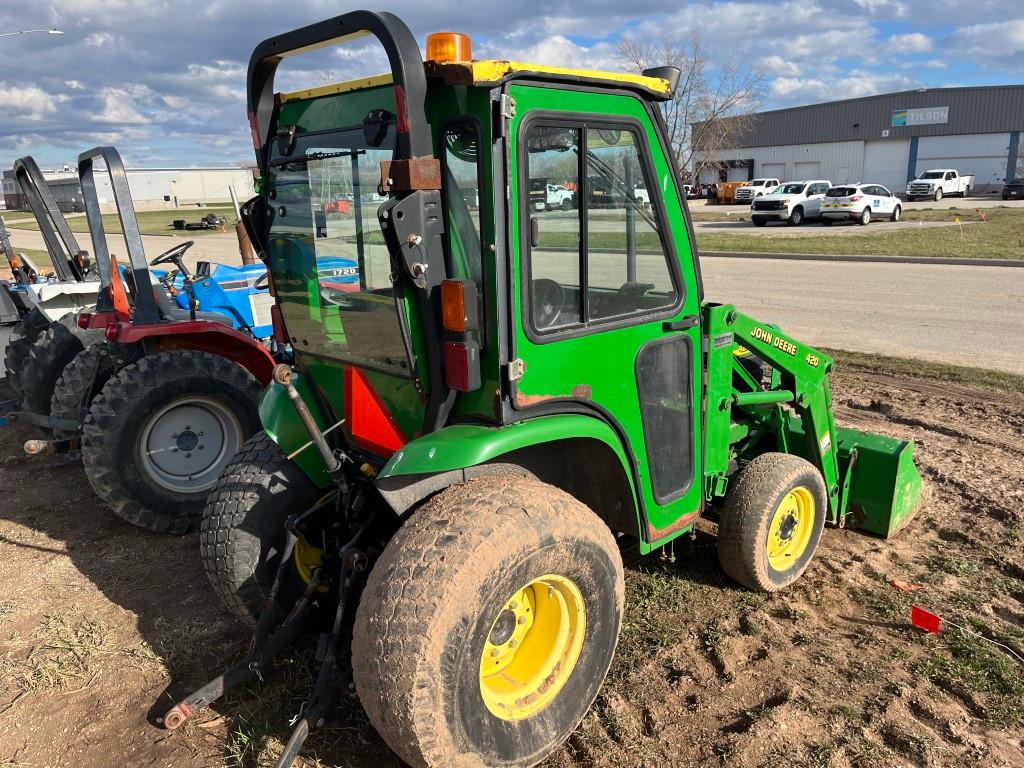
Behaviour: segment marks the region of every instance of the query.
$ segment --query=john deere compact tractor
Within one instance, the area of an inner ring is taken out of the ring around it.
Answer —
[[[910,520],[921,490],[910,443],[835,427],[830,399],[832,359],[767,324],[705,298],[690,221],[659,105],[671,97],[680,72],[668,67],[631,75],[472,59],[468,37],[447,33],[428,37],[426,61],[410,29],[391,14],[357,11],[268,39],[254,50],[248,71],[248,103],[261,180],[248,220],[272,276],[277,331],[295,350],[294,366],[278,365],[259,406],[263,430],[245,444],[210,495],[203,519],[201,557],[227,609],[257,628],[249,655],[166,713],[171,728],[263,668],[271,656],[305,632],[320,633],[320,675],[278,765],[290,765],[310,729],[322,722],[333,692],[353,687],[374,726],[401,758],[413,766],[532,766],[567,737],[591,705],[611,663],[622,623],[624,588],[620,543],[628,540],[646,554],[691,531],[701,516],[718,522],[721,566],[738,582],[756,591],[784,589],[807,569],[826,524],[891,536]],[[385,75],[294,93],[274,94],[274,72],[287,56],[368,35],[380,42],[391,67]],[[317,271],[322,259],[355,259],[359,285],[342,293]],[[537,180],[571,192],[568,207],[532,199]],[[360,204],[352,217],[329,212],[341,194]]]

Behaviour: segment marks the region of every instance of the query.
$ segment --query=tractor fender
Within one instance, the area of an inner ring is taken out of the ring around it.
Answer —
[[[149,348],[161,351],[184,349],[201,351],[228,358],[246,369],[264,386],[270,383],[275,362],[270,352],[263,344],[223,323],[198,319],[191,321],[137,325],[126,323],[117,323],[114,331],[108,327],[107,339],[126,344],[143,342]]]
[[[628,459],[619,438],[607,424],[597,418],[580,414],[552,414],[497,427],[471,424],[452,425],[409,442],[393,455],[378,475],[377,487],[397,514],[403,515],[426,497],[446,487],[480,476],[515,473],[530,475],[567,491],[591,507],[612,529],[633,535],[639,532],[639,510]]]
[[[272,381],[262,394],[259,406],[260,421],[266,434],[279,446],[286,456],[290,457],[318,488],[325,489],[331,485],[331,477],[319,453],[310,442],[310,435],[292,403],[284,386]],[[321,432],[329,426],[303,374],[295,370],[292,375],[292,382],[309,409]]]

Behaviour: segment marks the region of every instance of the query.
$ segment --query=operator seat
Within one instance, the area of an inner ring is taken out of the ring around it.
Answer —
[[[188,321],[192,320],[190,311],[179,306],[173,301],[163,286],[154,281],[154,291],[161,316],[172,321]],[[194,319],[221,323],[230,326],[234,326],[231,318],[221,312],[207,311],[196,311]]]

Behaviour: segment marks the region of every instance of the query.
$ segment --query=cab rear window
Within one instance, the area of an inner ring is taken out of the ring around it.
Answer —
[[[846,197],[854,195],[857,191],[855,187],[835,187],[828,190],[826,194],[827,197]]]

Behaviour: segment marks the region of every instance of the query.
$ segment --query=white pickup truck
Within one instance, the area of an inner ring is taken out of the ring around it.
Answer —
[[[744,185],[737,188],[735,194],[735,202],[738,203],[751,201],[756,198],[770,193],[779,186],[779,180],[775,178],[759,178],[751,181]]]
[[[937,201],[948,195],[959,195],[965,198],[974,184],[974,175],[960,175],[956,169],[933,169],[923,172],[907,184],[906,195],[908,201],[926,198],[930,198]]]

